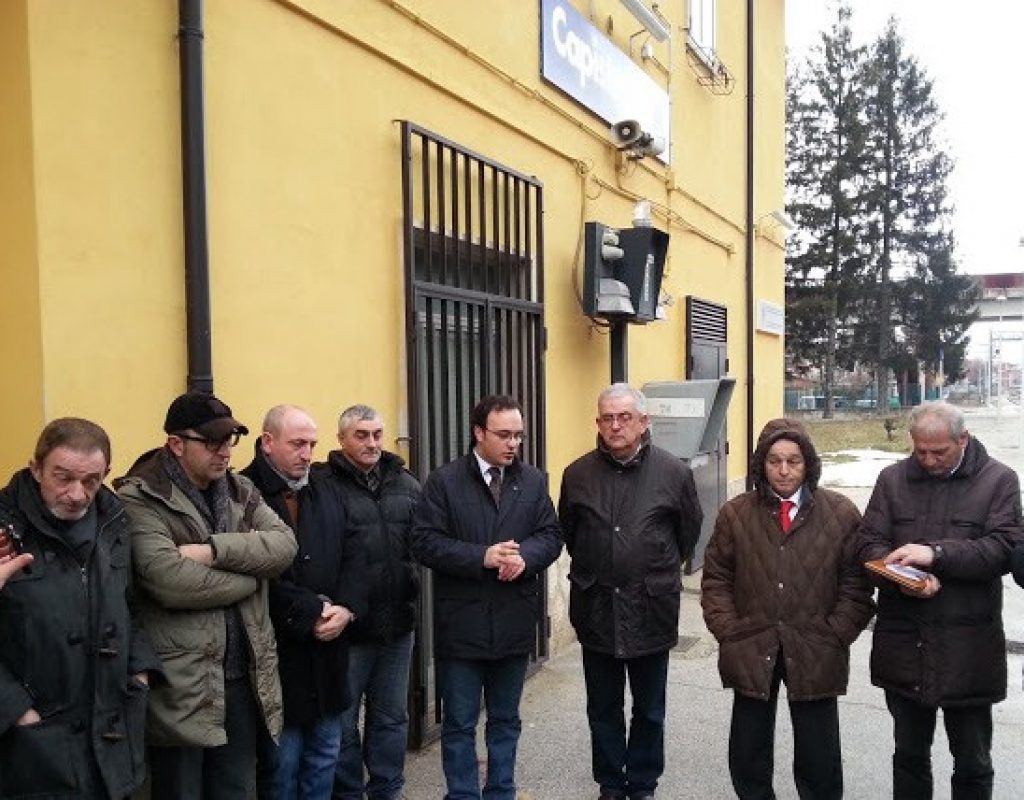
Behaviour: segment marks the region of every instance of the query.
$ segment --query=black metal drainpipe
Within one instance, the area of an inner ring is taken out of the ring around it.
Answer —
[[[203,83],[203,19],[202,0],[179,0],[179,50],[180,54],[183,211],[185,256],[188,389],[213,393],[211,345],[211,323],[206,202]]]
[[[754,451],[755,433],[754,401],[755,395],[754,348],[755,327],[754,322],[754,132],[754,75],[754,0],[747,0],[746,8],[747,26],[746,50],[746,216],[745,253],[746,356],[747,374],[746,398],[747,420],[747,455],[748,463],[746,484],[748,491],[754,487],[749,465],[750,459]]]

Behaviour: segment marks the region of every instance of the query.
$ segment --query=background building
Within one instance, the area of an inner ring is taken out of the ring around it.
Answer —
[[[0,346],[6,371],[0,411],[7,422],[0,465],[7,472],[23,464],[42,423],[69,413],[97,420],[113,435],[117,475],[143,450],[158,444],[166,405],[189,382],[215,381],[215,389],[252,428],[277,401],[300,402],[319,420],[326,453],[338,411],[354,402],[370,402],[384,413],[394,448],[423,470],[461,452],[468,442],[466,412],[481,391],[503,388],[524,398],[530,437],[525,453],[551,473],[554,490],[563,466],[594,444],[594,397],[609,380],[609,336],[579,308],[585,221],[629,227],[637,200],[650,201],[654,225],[670,234],[661,303],[664,319],[629,329],[629,378],[635,385],[722,369],[738,379],[727,426],[727,478],[734,488],[743,484],[751,434],[782,408],[783,227],[784,103],[783,0],[678,0],[659,4],[653,24],[669,34],[659,42],[622,0],[477,0],[244,0],[198,2],[9,0],[0,5]],[[179,40],[203,51],[205,123],[202,133],[206,206],[183,223],[184,140]],[[588,93],[597,83],[616,101],[615,111],[666,136],[663,156],[629,159],[609,141],[610,112]],[[209,326],[186,324],[205,296],[201,284],[188,295],[185,263],[197,264],[196,247],[209,254]],[[549,596],[554,645],[568,640],[562,575],[551,574]],[[196,15],[183,38],[179,13]],[[548,647],[548,631],[539,631],[539,652]],[[701,344],[718,354],[705,365]],[[209,370],[200,357],[208,334]],[[234,463],[248,461],[244,444]]]

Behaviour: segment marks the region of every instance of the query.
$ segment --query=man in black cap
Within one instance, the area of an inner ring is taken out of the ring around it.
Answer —
[[[141,617],[164,667],[168,684],[151,691],[147,720],[152,800],[188,798],[244,799],[254,773],[256,755],[267,735],[278,736],[282,720],[275,637],[268,612],[268,582],[289,567],[298,549],[293,532],[263,500],[249,479],[228,471],[232,449],[249,430],[234,418],[229,407],[213,396],[192,391],[175,399],[168,409],[164,429],[168,435],[164,447],[145,453],[116,485],[128,511]]]

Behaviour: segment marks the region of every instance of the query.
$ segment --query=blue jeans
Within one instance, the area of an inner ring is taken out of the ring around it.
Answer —
[[[348,677],[352,704],[342,715],[341,747],[334,782],[333,800],[362,800],[364,795],[372,800],[397,800],[401,795],[404,784],[404,766],[408,732],[408,689],[410,664],[414,638],[412,631],[387,644],[350,643]],[[365,697],[364,734],[360,740],[359,713]],[[363,764],[369,776],[364,787]]]
[[[515,800],[516,792],[514,775],[517,744],[521,729],[519,706],[529,657],[522,655],[493,660],[438,659],[436,663],[443,707],[442,736],[442,758],[447,787],[446,800]],[[487,751],[487,779],[481,796],[476,751],[476,730],[481,704],[482,692],[487,712],[485,735]]]
[[[587,712],[591,736],[593,777],[605,792],[622,794],[653,793],[664,768],[664,724],[666,709],[666,691],[669,651],[628,659],[621,659],[583,647],[582,651],[587,698]],[[633,701],[628,740],[624,711],[624,690],[627,673]]]
[[[341,738],[341,714],[322,717],[314,722],[302,727],[287,727],[282,731],[276,755],[276,782],[277,800],[326,800],[330,797]]]

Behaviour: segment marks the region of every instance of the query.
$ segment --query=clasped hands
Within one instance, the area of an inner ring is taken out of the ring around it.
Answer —
[[[913,567],[923,570],[927,570],[933,565],[934,557],[934,551],[929,545],[913,544],[906,544],[891,552],[884,560],[886,564],[894,564]],[[920,590],[915,590],[901,585],[899,589],[908,595],[924,599],[932,597],[941,589],[941,583],[935,575],[928,573],[926,579],[926,586]]]
[[[484,568],[498,569],[498,579],[502,581],[512,581],[519,577],[525,569],[525,561],[519,553],[519,543],[514,540],[509,540],[489,546],[486,551],[484,558]]]
[[[333,604],[325,599],[320,617],[314,624],[313,631],[315,638],[322,642],[331,641],[337,638],[354,618],[354,614],[346,607]]]

